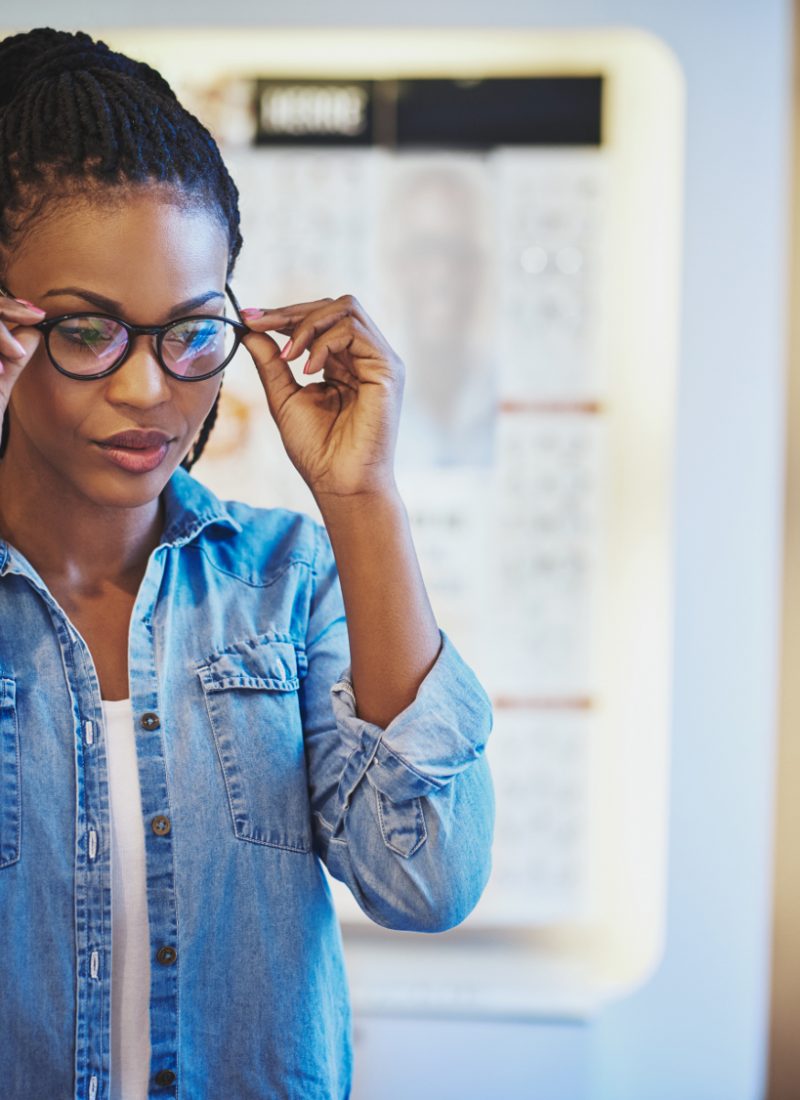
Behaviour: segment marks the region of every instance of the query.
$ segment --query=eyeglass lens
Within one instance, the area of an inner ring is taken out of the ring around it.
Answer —
[[[112,368],[122,357],[127,349],[129,338],[127,330],[116,321],[100,316],[85,316],[67,319],[54,326],[50,333],[50,354],[62,369],[72,374],[87,377],[100,374]],[[233,325],[220,319],[198,318],[178,322],[165,331],[160,346],[162,363],[173,373],[185,378],[201,377],[212,372],[229,358],[235,346],[236,331]]]

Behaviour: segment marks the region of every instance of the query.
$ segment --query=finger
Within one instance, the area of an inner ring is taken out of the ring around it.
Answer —
[[[359,322],[359,331],[371,350],[362,346],[357,354],[381,358],[387,362],[392,358],[392,353],[381,334],[354,296],[348,294],[335,299],[329,298],[263,310],[241,310],[242,316],[253,330],[271,330],[292,336],[281,352],[282,359],[289,361],[303,353],[312,339],[348,316]],[[307,365],[306,374],[314,371],[314,366],[310,372]]]
[[[5,305],[4,300],[0,298],[0,332],[7,334],[18,327],[35,325],[45,317],[44,311],[34,310],[16,303]]]
[[[290,335],[295,331],[296,323],[284,320],[277,324],[269,324],[259,327],[255,323],[247,326],[253,332],[273,332],[285,335]]]
[[[270,331],[289,336],[294,332],[298,318],[293,320],[285,311],[277,310],[248,310],[240,310],[243,319],[251,331],[263,333]]]
[[[311,313],[331,304],[334,300],[330,298],[270,308],[245,308],[240,310],[241,317],[247,325],[257,331],[284,331],[275,326],[282,325],[287,325],[292,329]]]
[[[293,327],[300,318],[300,314],[293,315],[287,309],[244,309],[239,312],[245,324],[254,331],[279,331],[278,326],[288,326]]]
[[[4,353],[9,358],[14,358],[23,353],[20,347],[19,338],[21,331],[26,330],[35,333],[38,341],[39,334],[34,326],[44,315],[43,311],[38,311],[34,314],[31,310],[19,307],[25,311],[18,316],[11,316],[12,310],[0,310],[0,353]]]
[[[330,357],[336,357],[339,362],[350,367],[350,374],[362,381],[377,380],[378,376],[385,379],[391,372],[391,366],[382,348],[376,348],[372,334],[356,319],[349,317],[323,332],[309,347],[309,356],[304,369],[305,373],[312,374],[324,368]],[[293,340],[290,358],[299,353]]]
[[[45,316],[45,311],[24,300],[20,300],[0,295],[0,318],[9,318],[21,323],[31,324],[41,320]]]
[[[279,349],[275,341],[263,333],[252,332],[243,338],[243,342],[252,357],[264,387],[270,409],[274,416],[279,413],[285,401],[291,398],[302,387],[295,380],[287,363],[280,358]]]
[[[289,321],[283,320],[279,328],[278,324],[266,323],[260,326],[258,322],[248,323],[248,328],[250,328],[251,332],[258,333],[274,332],[287,336],[291,336],[295,329],[295,324]]]
[[[2,367],[2,374],[6,376],[10,375],[14,381],[16,377],[27,364],[42,339],[41,333],[34,329],[27,328],[15,330],[16,336],[15,341],[23,354],[11,355],[5,353],[0,361]]]
[[[345,295],[305,318],[297,327],[292,337],[288,351],[284,348],[284,358],[292,359],[303,352],[314,337],[329,329],[338,322],[348,318],[352,319],[355,328],[379,356],[389,359],[391,352],[382,335],[352,295]]]
[[[303,317],[317,311],[323,311],[332,306],[358,317],[366,326],[372,326],[373,323],[357,298],[351,294],[344,294],[335,299],[329,297],[315,301],[282,306],[280,309],[293,315]]]
[[[249,307],[241,310],[241,314],[247,317],[248,323],[251,318],[257,320],[266,315],[285,314],[299,318],[305,316],[310,312],[334,301],[331,297],[317,300],[285,305],[278,307],[259,309]]]
[[[333,312],[325,312],[308,319],[302,313],[292,314],[291,310],[300,307],[289,307],[279,310],[240,310],[242,315],[252,332],[276,332],[293,337],[284,347],[285,357],[293,358],[303,350],[307,341],[317,332],[323,331],[337,320],[345,316],[347,311],[340,307]],[[302,348],[298,342],[297,333],[305,318],[306,322],[301,332]]]
[[[248,325],[258,330],[270,329],[276,331],[285,331],[274,326],[279,323],[286,322],[295,327],[305,319],[312,323],[317,322],[324,324],[326,317],[331,323],[348,313],[358,318],[368,328],[372,329],[378,338],[380,333],[358,300],[353,295],[347,294],[336,299],[328,298],[271,308],[247,308],[239,311]]]
[[[316,383],[309,383],[310,385],[319,384],[324,385],[330,382],[335,382],[357,393],[360,384],[358,379],[351,369],[338,357],[330,354],[324,366],[323,381]]]
[[[5,325],[0,324],[0,356],[4,357],[11,360],[21,358],[25,353],[24,346],[13,336]]]
[[[25,355],[25,349],[11,332],[22,326],[31,326],[42,320],[46,312],[24,300],[15,299],[5,295],[0,295],[0,354],[11,360],[17,359]]]

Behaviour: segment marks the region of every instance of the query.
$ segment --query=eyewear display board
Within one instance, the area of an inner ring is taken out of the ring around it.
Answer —
[[[654,40],[628,32],[553,34],[350,32],[325,54],[315,32],[269,32],[269,50],[260,55],[254,39],[212,43],[196,31],[190,65],[159,36],[108,33],[108,40],[158,65],[217,135],[241,194],[245,246],[232,284],[242,305],[270,306],[353,292],[406,364],[406,385],[397,454],[398,479],[435,613],[493,697],[495,720],[488,751],[496,785],[497,823],[493,873],[483,899],[462,927],[432,938],[389,932],[368,922],[344,887],[331,883],[342,923],[356,1009],[580,1016],[642,981],[658,960],[663,931],[671,655],[671,471],[676,353],[683,86],[671,58]],[[284,452],[251,362],[241,353],[226,372],[221,417],[196,473],[221,495],[319,514]]]

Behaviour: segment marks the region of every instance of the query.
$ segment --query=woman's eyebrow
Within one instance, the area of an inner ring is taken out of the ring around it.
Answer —
[[[123,307],[119,302],[84,288],[74,287],[61,287],[52,289],[41,295],[41,299],[64,295],[70,295],[79,297],[109,313],[121,313]],[[180,303],[173,307],[169,312],[167,316],[171,318],[179,316],[200,306],[211,300],[224,298],[224,294],[217,290],[211,290]]]

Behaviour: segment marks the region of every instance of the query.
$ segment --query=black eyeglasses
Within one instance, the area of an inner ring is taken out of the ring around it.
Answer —
[[[155,335],[155,351],[159,364],[168,375],[182,381],[200,381],[211,377],[223,370],[232,359],[249,329],[243,322],[216,315],[193,315],[179,318],[160,326],[133,325],[113,315],[96,312],[81,311],[50,318],[29,326],[40,330],[44,335],[46,349],[51,362],[60,373],[76,380],[93,380],[106,377],[121,367],[132,350],[134,337],[138,335]],[[240,319],[240,307],[230,287],[227,283],[225,289]],[[0,293],[12,297],[6,288],[0,287]]]

